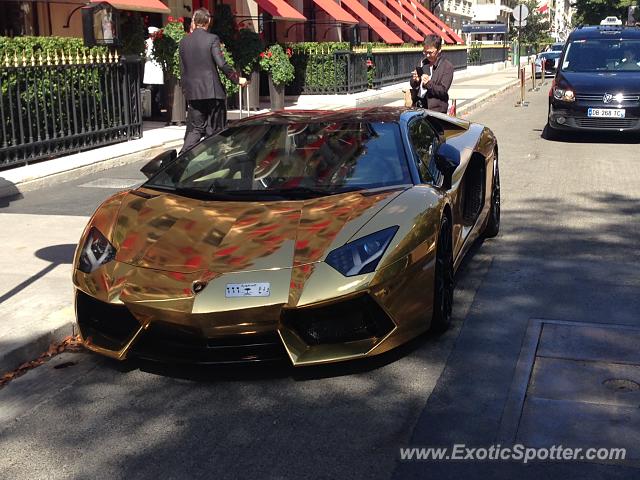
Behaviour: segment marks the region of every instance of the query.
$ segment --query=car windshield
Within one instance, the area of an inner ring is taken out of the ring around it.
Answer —
[[[569,72],[622,71],[640,72],[640,40],[600,39],[583,39],[574,41],[569,44],[563,60],[562,69]]]
[[[558,58],[561,54],[561,52],[547,52],[539,54],[539,58],[540,57],[547,59],[553,59]]]
[[[144,187],[174,191],[181,194],[205,198],[227,197],[262,198],[292,198],[327,195],[355,190],[409,184],[410,176],[402,146],[398,124],[357,122],[347,123],[295,123],[281,124],[264,122],[232,127],[200,143],[151,178]]]

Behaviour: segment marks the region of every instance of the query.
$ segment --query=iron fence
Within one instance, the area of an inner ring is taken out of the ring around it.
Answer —
[[[481,47],[472,45],[468,50],[467,65],[475,66],[504,61],[507,59],[507,55],[508,49],[501,45],[493,47]]]
[[[110,54],[96,57],[77,54],[60,55],[56,52],[53,56],[30,58],[5,57],[0,69],[0,169],[141,137],[142,133],[142,119],[140,90],[141,80],[141,60],[119,58]]]
[[[411,71],[414,70],[424,56],[421,51],[402,51],[398,52],[392,52],[372,53],[371,55],[374,67],[374,72],[372,84],[373,88],[379,88],[383,86],[389,85],[408,80]]]
[[[284,92],[288,95],[313,94],[347,94],[365,91],[368,86],[367,75],[366,54],[342,51],[320,53],[294,52],[291,59],[295,72],[295,80],[287,86]]]
[[[455,49],[447,50],[443,50],[442,53],[443,57],[450,61],[453,65],[455,70],[459,70],[466,69],[467,65],[467,48],[457,48]]]

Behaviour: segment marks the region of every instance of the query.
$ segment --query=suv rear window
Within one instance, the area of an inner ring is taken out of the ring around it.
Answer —
[[[640,71],[640,40],[596,38],[598,39],[582,39],[571,42],[568,46],[562,64],[562,70],[572,72],[615,71]]]

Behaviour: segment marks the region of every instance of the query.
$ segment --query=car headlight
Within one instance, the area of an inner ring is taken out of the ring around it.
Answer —
[[[556,100],[559,100],[569,102],[574,102],[575,100],[575,96],[573,91],[568,89],[563,89],[555,87],[554,87],[553,91],[553,95]]]
[[[79,261],[78,269],[85,273],[91,273],[101,266],[109,262],[115,258],[116,250],[102,233],[97,228],[93,227],[90,230],[84,245],[82,249]]]
[[[385,251],[399,227],[394,226],[369,235],[349,243],[330,252],[325,261],[332,267],[345,276],[351,276],[373,272],[377,266]]]

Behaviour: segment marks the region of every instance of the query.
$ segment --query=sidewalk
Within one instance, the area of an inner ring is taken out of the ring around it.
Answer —
[[[0,243],[4,248],[0,249],[0,375],[15,368],[22,363],[33,359],[46,350],[49,344],[73,333],[74,314],[73,310],[70,259],[87,218],[74,216],[52,215],[44,218],[31,215],[2,213],[3,198],[14,196],[21,192],[32,191],[54,183],[69,181],[87,174],[150,158],[167,149],[181,147],[185,127],[167,126],[157,123],[145,122],[143,139],[127,142],[0,172]],[[457,115],[461,117],[491,97],[518,83],[517,70],[513,67],[492,72],[487,65],[470,72],[456,72],[450,96],[458,101]],[[407,82],[381,89],[347,96],[301,96],[296,99],[288,98],[286,109],[309,109],[403,105],[402,89],[407,88]],[[239,117],[239,111],[231,111],[228,116],[232,120]]]

